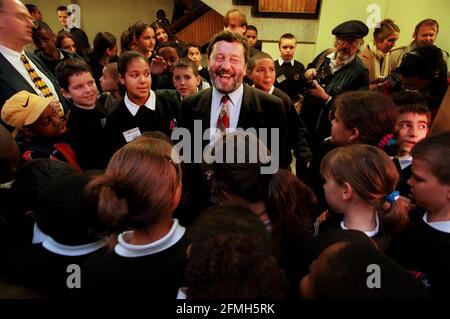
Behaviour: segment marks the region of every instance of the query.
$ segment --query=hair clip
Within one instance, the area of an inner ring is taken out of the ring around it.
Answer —
[[[394,138],[394,135],[392,134],[388,134],[386,135],[382,138],[378,144],[378,146],[379,148],[383,149],[389,144],[390,140]]]
[[[397,191],[395,191],[391,193],[386,196],[385,195],[385,200],[390,203],[392,204],[393,203],[399,199],[400,197],[400,193]]]

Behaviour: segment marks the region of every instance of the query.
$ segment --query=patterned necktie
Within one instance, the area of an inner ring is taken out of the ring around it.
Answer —
[[[47,85],[42,79],[39,75],[34,69],[27,58],[24,54],[21,54],[21,60],[25,67],[31,79],[35,85],[40,91],[45,98],[52,97],[54,97],[54,95],[50,89]],[[64,111],[61,105],[60,106],[58,110],[57,110],[62,119],[65,119]]]
[[[37,88],[38,88],[45,98],[54,96],[52,92],[45,82],[42,79],[39,75],[34,69],[24,54],[21,55],[21,60],[25,67],[31,79]]]
[[[226,129],[229,128],[229,121],[230,123],[228,105],[229,97],[225,94],[222,98],[221,103],[221,110],[218,119],[217,123],[217,127],[220,131],[225,132]]]

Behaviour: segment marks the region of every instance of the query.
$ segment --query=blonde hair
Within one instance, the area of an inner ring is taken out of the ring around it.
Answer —
[[[380,214],[380,218],[384,226],[391,232],[397,232],[404,228],[408,220],[407,214],[408,208],[404,202],[397,200],[392,203],[387,203],[386,196],[394,192],[399,180],[399,174],[393,162],[386,153],[374,146],[362,144],[357,144],[348,146],[336,148],[326,155],[321,164],[320,171],[322,177],[331,177],[340,185],[346,183],[350,184],[353,190],[369,205],[376,208]]]
[[[379,27],[374,28],[373,36],[375,41],[377,42],[381,42],[383,41],[391,35],[396,32],[400,33],[400,29],[397,24],[395,24],[393,20],[389,19],[383,19],[385,20],[381,21]]]

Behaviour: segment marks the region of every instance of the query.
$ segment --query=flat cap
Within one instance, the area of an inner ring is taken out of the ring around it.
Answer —
[[[357,20],[351,20],[343,23],[337,26],[332,30],[332,34],[336,36],[343,37],[351,37],[362,38],[366,36],[368,34],[369,30],[367,26],[361,21]]]

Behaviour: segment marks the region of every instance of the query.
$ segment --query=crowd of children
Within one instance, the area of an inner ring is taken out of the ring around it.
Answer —
[[[238,130],[231,130],[211,143],[210,155],[223,154],[223,159],[197,165],[181,161],[169,137],[183,120],[184,100],[206,89],[216,92],[217,81],[226,86],[228,79],[237,76],[234,67],[213,69],[202,64],[202,47],[194,43],[184,44],[175,37],[164,23],[135,22],[121,37],[121,54],[117,56],[117,40],[110,32],[99,32],[95,38],[93,51],[86,56],[76,54],[75,42],[69,35],[56,39],[49,26],[40,20],[32,36],[42,59],[57,79],[63,95],[70,103],[70,111],[61,117],[61,103],[23,90],[10,97],[1,108],[1,119],[12,131],[0,127],[0,296],[16,297],[11,287],[23,287],[27,297],[90,297],[145,296],[151,298],[225,299],[230,298],[256,299],[415,298],[443,298],[450,283],[450,168],[450,132],[428,136],[433,117],[425,93],[405,90],[389,95],[382,93],[396,78],[388,79],[388,61],[378,62],[371,89],[345,92],[333,96],[328,119],[330,137],[312,145],[305,124],[299,114],[302,102],[312,88],[305,80],[305,66],[294,59],[298,39],[290,33],[283,34],[279,41],[280,57],[276,59],[257,49],[257,28],[249,25],[240,10],[230,10],[224,20],[226,29],[247,35],[250,47],[243,45],[250,57],[241,75],[262,94],[281,103],[289,154],[296,162],[271,174],[261,174],[271,149],[256,137]],[[374,34],[376,41],[367,47],[367,53],[379,52],[388,37],[394,44],[400,30],[390,19],[381,25],[390,31]],[[375,289],[369,285],[367,267],[375,264],[382,268],[381,285]],[[80,266],[82,277],[69,279],[68,265]],[[403,80],[406,65],[397,69]],[[255,161],[252,150],[259,150]],[[227,63],[240,64],[232,58]]]

